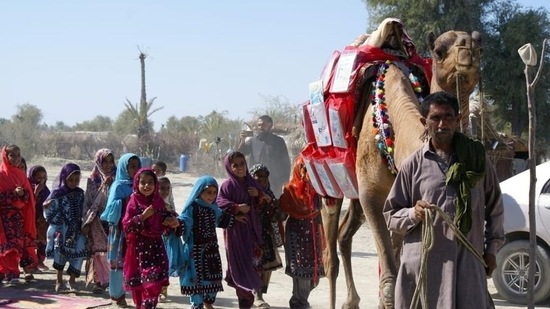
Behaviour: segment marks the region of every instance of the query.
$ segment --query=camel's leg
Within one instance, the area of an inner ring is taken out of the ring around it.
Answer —
[[[352,199],[340,225],[338,236],[338,241],[344,269],[348,293],[346,303],[342,304],[342,309],[359,309],[360,298],[358,294],[355,286],[351,264],[352,243],[353,237],[361,226],[365,221],[365,217],[358,199]]]
[[[377,184],[370,184],[366,192],[361,192],[362,188],[360,185],[360,201],[374,237],[378,255],[380,270],[380,303],[387,308],[393,308],[394,298],[395,281],[397,274],[397,268],[395,263],[392,242],[383,214],[383,206],[388,193],[386,188],[374,188]]]
[[[329,282],[330,300],[329,309],[335,309],[336,295],[336,280],[338,276],[339,268],[339,262],[337,252],[338,222],[343,200],[341,199],[327,198],[323,198],[323,206],[321,209],[322,221],[326,242],[326,247],[324,255],[324,260],[325,274]]]

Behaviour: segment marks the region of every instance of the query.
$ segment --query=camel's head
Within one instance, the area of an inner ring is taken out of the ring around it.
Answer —
[[[436,39],[433,33],[428,34],[427,43],[430,48],[433,59],[433,79],[432,83],[436,82],[440,89],[456,95],[456,74],[460,74],[462,80],[461,85],[461,93],[472,93],[480,78],[481,33],[474,31],[471,35],[466,32],[458,31],[449,31],[442,34]]]

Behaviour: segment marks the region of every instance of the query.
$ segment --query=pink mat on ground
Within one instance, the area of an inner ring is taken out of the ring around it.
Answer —
[[[83,297],[48,293],[42,291],[18,289],[7,287],[0,287],[0,308],[25,308],[34,309],[38,308],[42,309],[49,308],[76,309],[92,308],[111,305],[111,300],[98,297],[99,298],[87,298]]]

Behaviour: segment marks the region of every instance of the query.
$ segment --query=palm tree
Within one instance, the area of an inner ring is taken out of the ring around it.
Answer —
[[[138,103],[134,104],[128,99],[125,105],[127,109],[132,116],[137,125],[137,135],[139,140],[142,140],[143,137],[148,137],[152,129],[152,124],[149,119],[151,115],[158,111],[162,109],[163,107],[152,109],[153,104],[156,98],[155,97],[148,101],[146,97],[145,69],[145,60],[148,55],[140,51],[139,57],[141,66],[141,96],[139,105],[138,107]]]

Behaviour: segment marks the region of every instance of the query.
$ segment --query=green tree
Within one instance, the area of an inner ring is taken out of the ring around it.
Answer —
[[[70,131],[73,131],[73,128],[62,121],[57,121],[54,126],[50,127],[55,131],[62,132]]]
[[[548,12],[543,9],[524,9],[512,1],[507,0],[496,3],[490,7],[490,13],[486,21],[486,27],[488,34],[484,39],[484,51],[482,76],[487,95],[495,102],[495,114],[498,118],[497,129],[503,130],[510,123],[511,134],[519,136],[526,132],[528,121],[527,109],[526,86],[523,63],[518,54],[518,49],[526,43],[532,43],[539,52],[543,49],[541,45],[543,40],[550,37],[550,22],[548,16]],[[537,116],[539,124],[550,120],[550,113],[548,107],[550,82],[550,70],[544,70],[544,74],[536,87],[535,99],[537,103]],[[549,136],[550,130],[549,126],[538,126],[537,130],[540,136]]]
[[[174,133],[179,132],[179,133],[195,135],[200,131],[201,122],[195,117],[189,116],[185,116],[179,119],[174,116],[172,116],[167,119],[165,126],[164,124],[163,132],[170,133]]]
[[[227,111],[220,112],[212,111],[209,115],[197,117],[201,124],[199,132],[199,138],[204,138],[211,142],[212,141],[218,141],[217,145],[218,149],[224,151],[232,148],[238,136],[243,124],[243,120],[239,119],[229,119],[227,116]]]
[[[42,121],[43,115],[41,110],[32,104],[17,105],[17,112],[12,117],[11,122],[6,123],[5,134],[6,132],[7,143],[12,144],[16,144],[21,148],[22,154],[25,158],[29,160],[37,153],[37,149],[40,143],[42,132],[41,132],[44,127],[41,123]]]
[[[135,134],[137,131],[137,122],[134,117],[132,113],[128,110],[123,110],[116,118],[113,124],[113,130],[116,136],[122,137],[131,134]]]
[[[175,162],[181,154],[186,154],[188,155],[194,153],[198,146],[198,133],[200,129],[200,122],[197,118],[189,116],[185,116],[179,119],[172,115],[161,128],[159,135],[163,148],[158,159],[164,160],[167,162]]]
[[[301,119],[300,118],[302,114],[301,108],[301,104],[291,104],[288,99],[282,96],[278,96],[260,95],[263,99],[265,103],[265,107],[252,111],[253,119],[251,124],[252,126],[260,115],[268,115],[272,118],[276,129],[283,130],[291,128],[300,123]]]
[[[84,121],[75,125],[75,130],[84,131],[102,132],[103,131],[112,131],[113,127],[113,122],[111,118],[107,116],[98,115],[93,119]]]
[[[5,145],[10,143],[11,129],[11,121],[8,119],[4,118],[0,118],[0,146]]]

